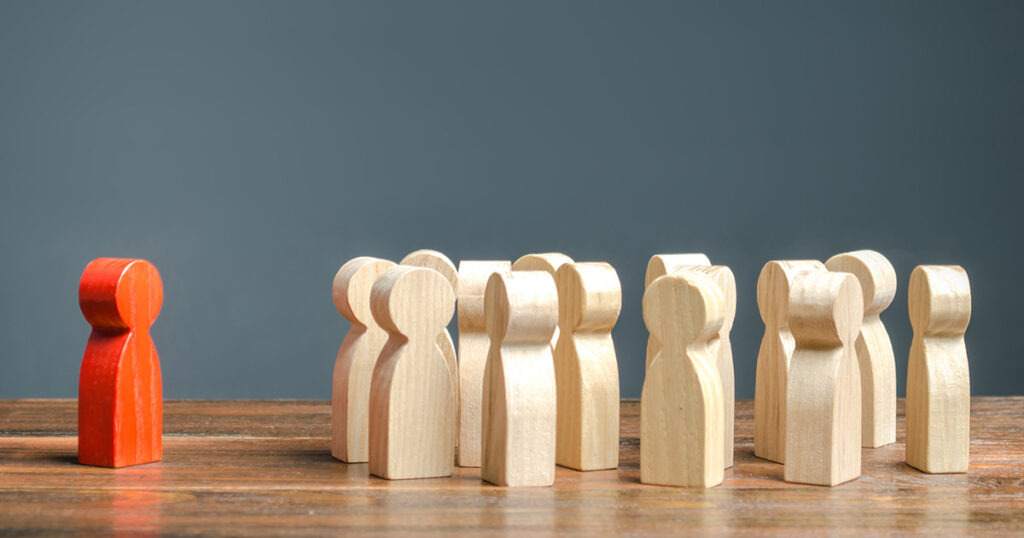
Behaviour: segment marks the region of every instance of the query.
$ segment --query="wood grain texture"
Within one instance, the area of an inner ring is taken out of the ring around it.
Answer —
[[[860,372],[854,345],[863,317],[862,291],[856,277],[848,273],[822,272],[806,272],[794,277],[790,294],[789,319],[795,345],[789,368],[786,413],[785,479],[790,482],[833,486],[858,478],[861,468],[861,395]]]
[[[864,447],[880,447],[895,441],[896,372],[893,348],[887,331],[879,316],[893,302],[897,287],[897,276],[891,263],[880,253],[868,249],[836,255],[825,262],[829,271],[850,273],[857,277],[863,291],[864,317],[855,345],[861,376],[862,422],[862,442]]]
[[[420,249],[409,254],[400,261],[400,265],[405,265],[432,269],[442,274],[451,286],[453,293],[457,293],[458,273],[457,269],[451,260],[441,252],[430,249]],[[459,379],[457,353],[455,345],[447,326],[437,335],[437,343],[448,365],[456,394],[458,395]],[[455,439],[455,446],[458,447],[458,424],[456,424]]]
[[[554,279],[559,267],[567,263],[573,263],[573,259],[564,254],[558,253],[541,253],[537,254],[528,254],[521,257],[512,263],[512,271],[543,271],[547,273]],[[551,338],[551,350],[553,355],[557,343],[559,332],[559,328],[556,326]]]
[[[824,264],[816,260],[788,260],[784,261],[769,261],[763,268],[757,281],[757,302],[762,319],[765,325],[765,332],[758,352],[755,376],[755,454],[759,457],[781,463],[785,460],[787,386],[789,363],[795,344],[788,322],[788,309],[790,288],[793,278],[802,272],[811,270],[826,271]]]
[[[481,440],[483,379],[491,340],[486,332],[485,296],[488,279],[495,272],[507,273],[511,271],[511,263],[507,261],[461,261],[459,265],[459,276],[457,298],[459,337],[459,352],[458,447],[457,464],[464,467],[479,467],[481,463]]]
[[[723,323],[709,343],[716,358],[716,364],[722,386],[723,408],[723,432],[724,436],[723,451],[723,464],[726,469],[733,465],[734,445],[735,387],[734,367],[730,334],[735,319],[737,305],[735,276],[728,266],[700,266],[688,266],[694,271],[708,276],[717,285],[723,296]]]
[[[930,266],[916,267],[910,277],[908,307],[914,334],[909,355],[907,386],[907,432],[906,461],[916,468],[929,473],[962,473],[967,471],[969,462],[970,392],[968,359],[964,335],[971,317],[971,300],[970,283],[966,271],[960,266]]]
[[[405,479],[450,476],[454,463],[454,439],[457,399],[447,363],[437,343],[437,335],[449,322],[454,312],[455,297],[447,280],[439,273],[429,269],[399,265],[384,271],[372,286],[370,301],[372,314],[379,325],[388,332],[389,338],[374,368],[370,389],[369,448],[369,472],[386,479]]]
[[[645,289],[653,283],[656,279],[674,272],[684,266],[710,266],[710,261],[704,253],[686,253],[684,254],[656,254],[651,257],[647,265],[645,275]],[[649,335],[645,358],[645,368],[649,365],[654,356],[660,351],[660,341]]]
[[[148,261],[136,259],[98,258],[88,264],[80,279],[79,302],[82,313],[92,328],[85,350],[79,375],[78,460],[83,464],[110,467],[123,467],[160,461],[162,451],[162,384],[159,359],[149,331],[161,308],[163,295],[162,283],[156,268]]]
[[[753,401],[737,400],[736,463],[718,488],[680,490],[639,483],[639,402],[623,400],[619,469],[584,473],[558,467],[553,488],[498,489],[481,481],[478,468],[458,468],[451,479],[388,481],[369,476],[367,464],[344,464],[330,457],[330,401],[165,401],[164,408],[165,446],[161,463],[115,470],[76,464],[76,402],[72,400],[0,400],[0,535],[240,536],[462,536],[479,536],[482,531],[511,536],[596,536],[608,534],[676,536],[682,533],[807,536],[982,535],[1003,536],[1024,531],[1024,397],[973,398],[971,408],[971,464],[968,474],[926,475],[904,464],[903,400],[898,403],[897,443],[863,451],[862,478],[831,489],[782,482],[783,467],[753,456]]]
[[[723,481],[724,458],[723,406],[722,385],[717,366],[717,346],[714,342],[724,321],[725,300],[718,285],[704,274],[693,271],[678,271],[655,280],[646,290],[643,299],[643,317],[649,331],[660,343],[660,349],[648,366],[644,380],[641,403],[641,481],[648,484],[708,488],[719,484]]]
[[[352,324],[338,351],[334,365],[332,387],[332,455],[339,460],[354,463],[368,461],[369,443],[368,427],[369,421],[369,393],[374,366],[388,338],[387,332],[373,319],[370,304],[370,295],[373,284],[382,273],[395,265],[392,261],[369,257],[357,257],[345,263],[337,272],[332,285],[332,297],[337,311]]]
[[[619,389],[617,360],[611,333],[621,311],[621,287],[617,274],[611,265],[601,262],[562,264],[557,273],[556,284],[558,295],[560,334],[554,356],[557,387],[557,464],[582,471],[608,469],[617,467],[617,422],[619,414]]]
[[[549,340],[558,320],[557,292],[554,279],[545,271],[516,271],[512,273],[495,273],[489,278],[485,300],[487,331],[491,341],[484,379],[482,407],[482,456],[481,475],[484,480],[500,486],[551,486],[554,480],[555,466],[557,403],[554,364]]]

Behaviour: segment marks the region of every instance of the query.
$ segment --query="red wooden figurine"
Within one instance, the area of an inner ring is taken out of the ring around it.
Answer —
[[[98,258],[89,263],[80,279],[79,294],[80,308],[93,329],[88,341],[80,371],[78,413],[78,460],[83,464],[117,468],[160,461],[162,451],[162,388],[159,360],[148,330],[158,315],[162,302],[162,284],[156,268],[148,261],[136,259]]]

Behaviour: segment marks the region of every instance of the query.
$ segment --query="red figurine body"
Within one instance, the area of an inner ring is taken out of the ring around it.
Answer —
[[[80,308],[93,329],[86,347],[80,373],[78,412],[78,460],[83,464],[110,467],[122,467],[160,461],[162,451],[162,388],[159,360],[148,330],[158,315],[162,302],[162,283],[156,269],[149,261],[134,259],[99,258],[89,263],[80,279],[79,296]]]

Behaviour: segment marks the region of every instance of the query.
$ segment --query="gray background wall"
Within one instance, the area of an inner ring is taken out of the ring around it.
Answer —
[[[615,334],[623,396],[639,396],[646,334],[640,312],[644,267],[653,252],[701,252],[735,269],[740,309],[733,334],[738,397],[752,397],[755,359],[762,329],[753,293],[759,268],[768,259],[819,258],[858,248],[877,248],[895,263],[901,289],[885,316],[895,348],[902,394],[910,336],[905,295],[909,272],[917,263],[962,264],[971,274],[975,312],[967,337],[974,394],[1020,394],[1021,363],[1011,343],[1022,325],[1020,180],[1024,169],[1024,2],[805,2],[391,1],[339,2],[1,2],[0,10],[0,397],[72,397],[89,328],[77,308],[77,281],[87,261],[98,256],[147,257],[162,271],[166,299],[154,330],[168,398],[328,398],[334,356],[348,326],[330,303],[330,284],[337,267],[357,254],[395,258],[427,246],[459,259],[513,259],[527,252],[562,251],[579,260],[607,260],[620,271],[624,305]]]

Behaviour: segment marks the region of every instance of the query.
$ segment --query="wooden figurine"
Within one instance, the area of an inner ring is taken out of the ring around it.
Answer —
[[[724,439],[723,448],[724,452],[723,464],[726,469],[732,467],[734,462],[734,435],[735,391],[734,368],[730,336],[736,313],[736,284],[734,274],[728,266],[688,266],[688,270],[707,275],[719,288],[723,297],[723,322],[717,334],[712,337],[710,344],[716,363],[722,387],[724,420],[723,425]]]
[[[694,253],[690,254],[657,254],[651,257],[648,263],[645,276],[645,289],[651,285],[657,278],[670,274],[685,266],[709,266],[710,262],[707,256],[701,253]],[[654,337],[649,335],[645,361],[645,367],[650,364],[651,360],[660,350],[660,344]]]
[[[556,460],[559,465],[582,471],[617,468],[619,452],[619,388],[617,363],[611,332],[619,316],[621,305],[621,287],[616,271],[608,263],[572,263],[563,265],[557,270],[556,282],[558,294],[560,334],[555,353],[555,365],[557,389],[557,443]]]
[[[350,463],[368,462],[369,440],[368,434],[370,386],[374,367],[388,337],[387,332],[377,324],[372,315],[370,305],[371,288],[378,277],[385,271],[396,265],[390,261],[366,256],[355,258],[345,263],[336,274],[332,288],[333,301],[339,313],[352,324],[344,339],[337,354],[334,367],[332,390],[331,451],[333,458]]]
[[[678,271],[655,280],[646,290],[643,300],[643,317],[650,333],[658,338],[662,348],[647,367],[642,391],[640,447],[641,453],[641,481],[650,484],[691,487],[711,487],[722,483],[724,466],[723,397],[713,340],[717,338],[724,321],[725,299],[718,285],[706,276],[694,271]]]
[[[914,334],[910,350],[906,391],[906,461],[910,466],[928,473],[964,473],[968,471],[970,435],[970,390],[968,360],[964,336],[971,317],[971,292],[967,272],[960,266],[923,265],[915,268],[910,277],[908,305],[910,319]]]
[[[161,308],[163,292],[161,279],[155,267],[148,261],[136,259],[99,258],[87,264],[80,281],[79,300],[81,311],[92,328],[80,370],[78,408],[78,461],[82,464],[117,468],[160,461],[162,454],[162,386],[159,359],[149,331]]]
[[[486,332],[485,293],[488,280],[493,272],[509,273],[512,265],[507,261],[462,261],[459,266],[458,295],[459,356],[458,441],[458,465],[462,467],[479,467],[481,463],[481,415],[483,380],[490,344],[490,340]]]
[[[558,320],[557,293],[554,280],[544,271],[517,271],[510,273],[493,273],[489,279],[485,297],[486,323],[491,342],[484,378],[482,406],[482,458],[481,475],[484,480],[500,486],[552,486],[555,474],[556,426],[556,383],[550,339]]]
[[[864,447],[876,448],[896,442],[896,378],[895,359],[890,338],[879,316],[891,303],[895,296],[897,285],[896,273],[891,263],[880,253],[870,250],[861,250],[832,256],[825,264],[829,271],[850,273],[857,277],[863,291],[864,317],[855,345],[861,376],[862,420],[862,442]]]
[[[370,389],[369,454],[369,473],[387,479],[407,479],[451,476],[454,464],[455,394],[444,356],[437,344],[437,335],[448,323],[453,315],[455,298],[448,281],[438,272],[422,268],[398,265],[383,272],[371,288],[371,311],[376,322],[388,332],[389,338],[374,368]]]
[[[441,273],[452,286],[453,293],[457,292],[458,273],[456,267],[449,258],[439,251],[428,249],[421,249],[411,253],[401,260],[400,264],[432,269]],[[455,396],[457,400],[459,394],[458,385],[459,377],[458,373],[457,356],[455,344],[446,326],[438,335],[437,343],[445,357],[447,363],[449,367],[455,389]],[[455,437],[456,445],[458,447],[458,427],[456,427]]]
[[[862,290],[856,277],[848,273],[822,272],[811,271],[801,274],[792,281],[789,309],[789,323],[795,343],[789,370],[787,391],[785,461],[784,477],[786,481],[828,486],[833,486],[858,478],[861,466],[861,408],[860,369],[856,358],[855,342],[861,326],[864,310]]]
[[[540,254],[531,254],[525,255],[516,260],[512,265],[512,271],[542,271],[547,272],[554,280],[558,268],[565,263],[573,263],[572,258],[560,253],[544,253]],[[557,343],[559,332],[558,326],[556,326],[551,339],[551,349],[553,354]]]
[[[757,359],[755,379],[754,432],[754,456],[781,463],[785,460],[786,420],[786,395],[789,364],[795,343],[789,328],[788,311],[790,288],[794,277],[804,271],[826,271],[824,264],[816,260],[798,260],[794,261],[770,261],[763,268],[759,276],[757,286],[757,303],[766,328]]]

